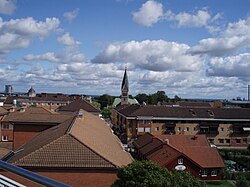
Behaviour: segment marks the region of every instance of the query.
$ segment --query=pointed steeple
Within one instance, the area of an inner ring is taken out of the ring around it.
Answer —
[[[125,90],[129,91],[129,86],[127,72],[127,68],[125,68],[125,70],[122,83],[121,88],[121,90]]]
[[[122,83],[121,88],[121,105],[128,104],[128,96],[129,86],[127,72],[127,68],[125,68],[125,70]]]

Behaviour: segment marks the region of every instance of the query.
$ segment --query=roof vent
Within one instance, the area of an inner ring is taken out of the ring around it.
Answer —
[[[165,138],[163,141],[167,143],[168,145],[169,143],[169,139]]]
[[[79,118],[82,118],[84,114],[83,113],[82,111],[79,111],[77,115]]]

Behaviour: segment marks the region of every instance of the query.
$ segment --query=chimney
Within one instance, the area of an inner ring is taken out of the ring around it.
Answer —
[[[167,143],[168,145],[169,143],[169,139],[165,138],[163,141]]]

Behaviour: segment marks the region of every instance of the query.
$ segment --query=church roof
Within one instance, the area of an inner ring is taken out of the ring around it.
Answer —
[[[121,104],[121,98],[115,98],[115,99],[112,105],[114,107],[116,107]],[[135,99],[128,98],[128,103],[132,105],[134,104],[138,104],[139,106],[139,102],[134,98]]]

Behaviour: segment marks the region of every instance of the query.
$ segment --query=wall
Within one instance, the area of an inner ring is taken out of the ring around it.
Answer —
[[[17,124],[19,125],[14,125],[14,136],[13,150],[15,150],[19,148],[20,146],[24,144],[35,136],[40,132],[51,127],[52,126],[46,125],[23,125]]]
[[[71,170],[55,170],[45,169],[43,170],[35,169],[30,170],[39,174],[56,180],[70,185],[76,187],[110,187],[114,182],[117,178],[116,175],[116,171],[102,170]],[[3,171],[0,171],[0,174],[2,174],[20,183],[25,185],[34,187],[39,186],[41,186],[27,180],[11,173]]]
[[[199,124],[195,123],[177,123],[175,129],[176,134],[194,135],[196,135],[199,131]]]

